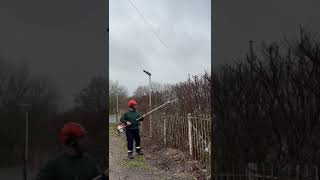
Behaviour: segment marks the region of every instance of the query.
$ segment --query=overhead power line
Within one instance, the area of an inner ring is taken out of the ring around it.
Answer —
[[[150,24],[146,18],[143,14],[137,7],[132,0],[128,0],[131,4],[137,11],[139,14],[143,19],[148,26],[150,31],[151,31],[160,42],[160,43],[168,49],[169,49],[168,46],[163,42],[165,41],[162,41],[160,37],[155,33]]]

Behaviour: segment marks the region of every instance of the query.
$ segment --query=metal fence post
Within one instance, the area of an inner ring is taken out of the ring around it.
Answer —
[[[193,146],[192,139],[192,128],[191,117],[191,113],[188,113],[187,120],[188,118],[188,132],[189,146],[189,151],[191,156],[193,156],[193,151],[192,144]]]

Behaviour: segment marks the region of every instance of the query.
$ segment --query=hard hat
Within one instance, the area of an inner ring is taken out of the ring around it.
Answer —
[[[137,102],[134,100],[130,100],[128,103],[128,107],[130,107],[134,105],[137,105]]]
[[[82,138],[86,136],[87,132],[80,124],[73,122],[69,122],[64,125],[65,126],[61,129],[60,134],[60,141],[62,144],[66,144],[67,140],[71,138]]]

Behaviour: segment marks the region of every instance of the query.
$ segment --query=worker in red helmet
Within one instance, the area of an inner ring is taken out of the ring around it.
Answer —
[[[107,179],[107,173],[102,173],[100,172],[98,163],[95,160],[85,153],[85,145],[87,132],[80,124],[73,122],[69,122],[64,125],[60,132],[59,136],[59,140],[63,148],[62,153],[56,158],[48,162],[44,168],[40,170],[35,180],[57,180],[55,179],[64,180],[72,180],[70,179],[79,180],[90,180],[100,175],[101,175],[100,180]]]
[[[126,129],[127,145],[128,153],[128,157],[129,159],[133,159],[133,139],[135,142],[135,149],[137,154],[139,155],[143,155],[140,144],[140,132],[139,130],[140,126],[139,121],[141,121],[144,119],[143,118],[140,111],[136,109],[137,103],[135,100],[131,100],[128,102],[128,106],[129,110],[125,113],[122,116],[120,120],[123,123],[127,125]],[[138,121],[135,120],[139,118],[141,119]]]

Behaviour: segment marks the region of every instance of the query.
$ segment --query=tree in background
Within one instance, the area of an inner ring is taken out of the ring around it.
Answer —
[[[118,81],[114,81],[110,80],[109,83],[109,112],[112,114],[116,113],[117,99],[117,95],[118,97],[119,109],[121,106],[122,108],[125,103],[126,105],[126,101],[128,97],[128,91],[126,88],[126,87],[119,85]]]
[[[156,82],[151,82],[151,87],[152,93],[163,92],[169,90],[174,86],[170,84],[163,84]],[[150,86],[148,85],[143,85],[145,86],[140,86],[134,91],[133,95],[138,97],[142,96],[146,96],[149,95],[150,90]]]
[[[47,141],[49,129],[48,122],[52,116],[56,113],[58,105],[58,93],[53,84],[48,78],[42,75],[35,75],[30,72],[29,64],[26,59],[16,64],[12,63],[12,59],[1,57],[0,60],[0,119],[1,123],[0,130],[0,137],[2,144],[0,151],[0,158],[1,166],[17,163],[22,161],[23,150],[25,133],[25,118],[24,113],[18,104],[31,104],[31,108],[29,112],[30,119],[29,124],[30,149],[34,149],[38,148],[37,145],[45,143]]]
[[[87,87],[84,88],[76,95],[74,100],[76,105],[76,109],[81,111],[90,112],[95,112],[106,111],[107,107],[108,85],[108,79],[103,77],[95,77],[90,80],[90,81]]]

